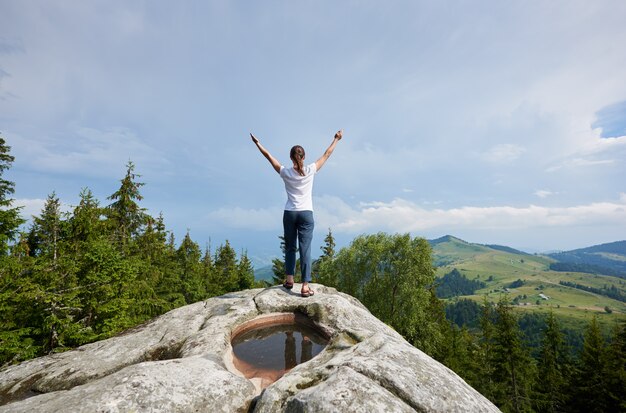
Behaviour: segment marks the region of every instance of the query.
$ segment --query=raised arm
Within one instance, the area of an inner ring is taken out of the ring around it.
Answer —
[[[334,150],[336,145],[342,138],[343,130],[339,130],[334,136],[333,141],[329,147],[328,147],[324,153],[316,162],[316,167],[317,171],[319,171],[328,159]]]
[[[262,146],[257,138],[251,133],[250,134],[252,140],[256,145],[259,150],[263,155],[270,163],[276,172],[279,173],[280,171],[281,166],[280,162],[269,153],[269,151]]]

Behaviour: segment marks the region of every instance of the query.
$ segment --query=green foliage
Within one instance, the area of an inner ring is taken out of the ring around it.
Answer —
[[[502,410],[520,412],[531,411],[531,388],[534,376],[534,365],[529,351],[522,341],[522,334],[516,319],[507,301],[503,298],[496,307],[496,321],[494,327],[493,345],[494,381],[499,384],[496,387],[495,399]]]
[[[597,317],[594,316],[588,326],[584,338],[583,348],[580,354],[574,380],[574,387],[577,394],[584,394],[586,397],[576,398],[574,403],[570,406],[572,411],[589,412],[604,412],[611,411],[609,407],[611,399],[608,390],[608,354],[606,344],[601,332],[597,321]]]
[[[390,325],[416,346],[430,354],[436,353],[441,345],[442,336],[438,320],[433,319],[430,306],[431,292],[428,288],[434,283],[434,271],[432,266],[430,246],[426,240],[419,238],[412,239],[409,235],[391,235],[380,233],[372,235],[363,235],[355,238],[349,246],[340,250],[335,257],[320,268],[320,280],[359,299],[377,317]]]
[[[459,327],[478,328],[481,311],[481,306],[474,301],[467,299],[460,299],[451,303],[447,304],[445,309],[446,313],[446,318],[455,324]]]
[[[450,272],[446,274],[441,278],[437,280],[437,286],[436,290],[438,298],[446,298],[464,295],[473,295],[476,290],[486,287],[485,283],[479,280],[469,280],[455,268]]]
[[[4,316],[0,318],[0,365],[10,364],[45,354],[69,349],[82,344],[109,337],[176,307],[228,292],[252,287],[254,282],[251,263],[245,253],[239,258],[228,242],[219,248],[213,258],[208,249],[203,253],[187,233],[177,249],[172,234],[166,230],[162,215],[154,219],[137,203],[142,199],[137,189],[144,184],[135,182],[134,166],[130,162],[119,190],[110,197],[113,203],[103,208],[87,187],[81,191],[79,204],[69,213],[62,213],[59,200],[55,193],[50,194],[40,215],[35,217],[29,232],[21,233],[9,256],[0,254],[0,310]]]
[[[121,181],[121,187],[106,199],[114,201],[106,209],[111,223],[115,240],[125,246],[132,236],[137,236],[148,218],[144,208],[139,207],[137,201],[141,201],[143,198],[138,189],[145,184],[136,181],[141,175],[134,173],[134,165],[130,160],[127,165],[127,171],[125,176]]]
[[[324,239],[324,245],[320,248],[322,251],[322,255],[318,259],[313,262],[312,269],[312,278],[313,282],[319,282],[325,284],[332,284],[332,280],[324,280],[322,274],[330,274],[326,267],[331,264],[335,256],[335,249],[336,245],[335,240],[332,234],[332,230],[329,228],[328,232]]]
[[[21,207],[12,207],[13,200],[9,196],[14,193],[14,183],[3,178],[4,171],[8,170],[15,158],[10,155],[10,146],[7,145],[4,139],[0,135],[0,256],[6,255],[8,248],[10,242],[15,240],[18,235],[18,228],[25,222],[20,216],[20,211]]]
[[[562,285],[591,292],[595,294],[603,295],[609,297],[622,302],[626,302],[626,294],[621,291],[614,285],[609,286],[605,285],[601,288],[596,288],[584,285],[577,283],[564,281],[560,281],[559,284]]]
[[[610,343],[607,349],[607,375],[606,379],[607,387],[607,407],[613,411],[626,411],[626,323],[622,323],[621,326],[615,326]]]
[[[567,401],[567,385],[570,379],[572,366],[568,349],[565,344],[565,339],[554,313],[550,312],[546,320],[546,326],[543,332],[543,336],[538,365],[537,387],[537,396],[535,401],[536,411],[551,413],[563,411]]]
[[[237,272],[238,270],[238,290],[242,290],[249,289],[254,287],[254,269],[251,262],[248,257],[246,252],[242,252],[238,265]]]

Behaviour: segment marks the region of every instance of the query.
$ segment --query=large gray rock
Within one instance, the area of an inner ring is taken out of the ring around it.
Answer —
[[[313,285],[317,295],[305,299],[280,287],[242,291],[214,298],[177,309],[118,336],[63,353],[34,359],[0,371],[0,412],[246,412],[410,412],[499,412],[497,408],[450,370],[406,342],[400,335],[376,318],[356,299],[321,285]],[[294,368],[263,391],[234,368],[232,362],[231,333],[243,323],[265,314],[294,312],[306,315],[331,336],[329,344],[318,356]]]

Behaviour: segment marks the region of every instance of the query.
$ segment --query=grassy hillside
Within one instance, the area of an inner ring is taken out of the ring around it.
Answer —
[[[622,320],[626,320],[626,303],[601,295],[566,286],[560,285],[559,281],[565,281],[599,289],[614,287],[626,294],[626,280],[612,276],[575,272],[559,272],[550,270],[550,264],[556,262],[554,258],[540,255],[531,255],[501,246],[494,248],[484,245],[470,243],[451,236],[447,236],[431,242],[438,278],[448,273],[455,268],[469,279],[478,279],[486,283],[486,286],[467,298],[482,302],[485,296],[489,301],[496,302],[505,294],[512,301],[517,298],[516,312],[547,312],[551,310],[562,319],[564,324],[579,325],[590,319],[593,313],[598,315],[600,322],[606,326]],[[523,281],[523,285],[515,288],[509,286],[518,279]],[[611,315],[605,311],[605,306],[612,310]],[[608,252],[594,250],[595,254]],[[611,254],[623,257],[612,250]],[[540,294],[548,297],[547,301]]]

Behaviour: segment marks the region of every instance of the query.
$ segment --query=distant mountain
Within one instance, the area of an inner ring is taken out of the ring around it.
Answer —
[[[486,246],[492,249],[510,253],[514,254],[525,255],[532,255],[525,252],[506,246],[499,245],[495,244],[486,244]]]
[[[595,253],[599,253],[616,254],[621,255],[626,261],[626,240],[622,240],[624,241],[619,241],[597,245],[585,248],[569,251],[572,252]]]
[[[273,266],[269,265],[257,269],[256,267],[254,270],[254,274],[255,280],[260,281],[260,280],[271,281],[273,278],[273,274],[272,267]]]
[[[556,260],[556,263],[551,264],[550,269],[556,271],[585,272],[595,274],[600,274],[617,276],[622,278],[626,278],[626,240],[609,243],[563,252],[548,254],[548,256]]]
[[[465,246],[465,248],[471,248],[477,251],[485,251],[480,247],[486,247],[495,250],[512,253],[512,254],[527,255],[532,255],[525,252],[506,246],[499,245],[495,244],[483,244],[471,243],[458,238],[451,235],[445,235],[445,236],[432,240],[428,241],[432,248],[440,244],[449,243],[454,244],[458,247],[459,246]]]
[[[433,249],[434,264],[438,267],[447,265],[469,259],[475,256],[489,252],[491,249],[483,245],[470,243],[450,235],[445,236],[434,240],[430,240],[429,243]]]
[[[467,242],[453,236],[449,235],[446,235],[439,238],[432,240],[428,240],[429,244],[433,247],[439,244],[449,242],[456,242],[467,243]]]

